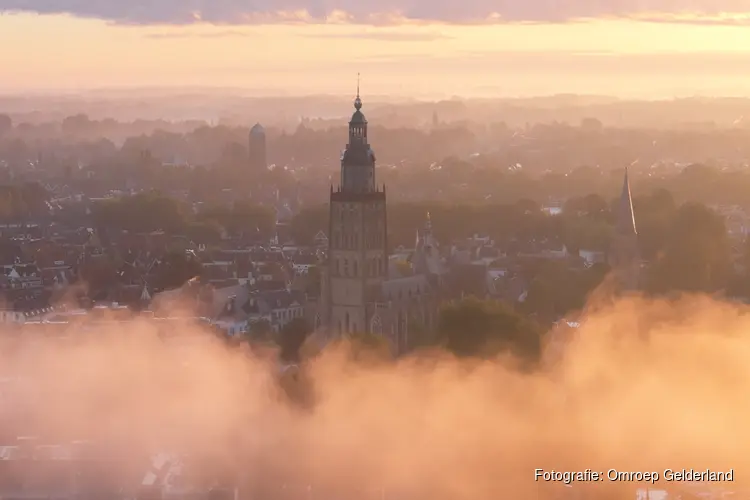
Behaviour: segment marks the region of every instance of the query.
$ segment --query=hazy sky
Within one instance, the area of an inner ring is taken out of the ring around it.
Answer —
[[[750,0],[461,0],[153,0],[146,2],[114,0],[0,0],[0,91],[179,85],[230,86],[251,89],[284,89],[293,93],[352,93],[357,72],[362,72],[363,92],[426,95],[532,95],[571,92],[661,97],[672,95],[750,95]]]

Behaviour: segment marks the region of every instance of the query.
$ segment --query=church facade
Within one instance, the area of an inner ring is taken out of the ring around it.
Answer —
[[[331,186],[328,237],[328,254],[321,281],[321,295],[316,314],[316,326],[328,339],[352,333],[369,333],[382,335],[388,339],[397,354],[410,348],[410,334],[421,328],[432,328],[436,321],[438,302],[437,281],[429,277],[429,266],[425,265],[430,259],[421,257],[423,251],[432,252],[432,246],[428,245],[415,249],[416,273],[406,276],[401,276],[389,260],[386,188],[376,182],[376,156],[368,140],[368,123],[361,110],[362,102],[358,92],[354,104],[355,110],[349,123],[349,141],[341,156],[340,182],[338,186]]]

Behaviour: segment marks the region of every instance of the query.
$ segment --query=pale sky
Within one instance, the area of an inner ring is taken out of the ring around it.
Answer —
[[[510,96],[574,93],[653,97],[677,95],[750,95],[750,27],[747,18],[716,13],[699,17],[664,18],[666,14],[610,17],[577,22],[559,21],[566,14],[555,11],[553,19],[531,19],[540,13],[508,11],[520,19],[535,23],[456,24],[445,20],[456,12],[439,12],[438,19],[413,19],[383,24],[352,24],[330,15],[327,20],[278,25],[276,18],[257,25],[257,20],[216,24],[201,22],[200,14],[187,22],[171,19],[166,0],[152,0],[164,7],[153,20],[140,11],[126,14],[105,12],[56,14],[5,11],[21,0],[0,0],[0,91],[39,90],[79,90],[105,87],[184,86],[227,86],[251,89],[277,89],[295,93],[351,93],[358,72],[362,72],[362,88],[376,94],[431,96],[459,95]],[[734,8],[750,8],[743,0],[724,0]],[[478,12],[482,0],[468,0],[469,8]],[[551,5],[541,0],[525,0],[521,3]],[[217,5],[232,4],[231,0],[213,0]],[[412,0],[414,10],[421,0]]]

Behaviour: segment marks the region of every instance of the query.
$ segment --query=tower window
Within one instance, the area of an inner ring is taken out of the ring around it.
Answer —
[[[353,263],[353,274],[356,278],[358,275],[358,261],[355,260]]]

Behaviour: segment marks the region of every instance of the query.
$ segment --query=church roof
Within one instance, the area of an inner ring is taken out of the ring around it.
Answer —
[[[632,202],[632,199],[629,182],[628,171],[626,167],[621,195],[619,201],[616,225],[616,232],[621,235],[636,235],[637,233]]]
[[[351,119],[350,121],[350,125],[364,124],[368,123],[364,115],[360,110],[356,110],[353,114]]]

